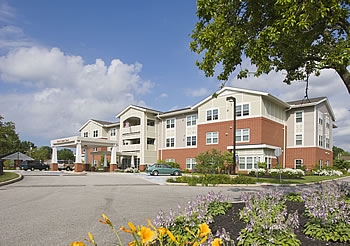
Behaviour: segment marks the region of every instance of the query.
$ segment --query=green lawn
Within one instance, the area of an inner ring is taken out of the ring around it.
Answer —
[[[0,175],[0,182],[4,182],[15,178],[19,177],[19,174],[12,172],[4,172],[4,174],[2,175]]]
[[[326,180],[332,180],[338,178],[339,178],[339,176],[323,176],[311,175],[309,176],[304,176],[303,178],[297,179],[292,179],[282,178],[281,183],[279,178],[259,178],[257,179],[257,183],[263,183],[282,184],[301,184],[318,182]],[[349,176],[350,175],[343,175],[343,176],[340,177]]]

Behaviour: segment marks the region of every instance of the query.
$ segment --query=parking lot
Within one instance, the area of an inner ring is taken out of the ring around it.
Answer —
[[[87,237],[88,232],[92,233],[99,245],[112,245],[116,238],[107,226],[98,222],[102,213],[106,214],[118,229],[122,225],[126,226],[129,221],[139,225],[147,225],[147,219],[156,217],[157,213],[162,209],[166,214],[172,209],[177,212],[178,204],[186,205],[187,201],[195,199],[198,194],[206,194],[210,191],[221,192],[226,195],[232,200],[238,200],[242,191],[254,191],[266,188],[257,186],[253,187],[242,186],[238,187],[214,187],[170,186],[165,183],[168,176],[161,176],[155,177],[144,174],[104,173],[91,173],[75,175],[71,173],[43,171],[21,172],[24,176],[24,180],[8,185],[0,186],[0,245],[4,246],[11,245],[68,245],[73,241],[82,240]],[[121,237],[126,240],[132,239],[124,233],[120,233]]]

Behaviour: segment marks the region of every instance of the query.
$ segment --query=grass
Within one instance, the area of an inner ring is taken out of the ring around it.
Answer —
[[[0,182],[3,182],[11,180],[16,178],[19,177],[19,174],[12,172],[4,172],[3,175],[0,175]]]
[[[328,180],[332,180],[336,178],[339,178],[339,176],[322,176],[312,175],[307,175],[309,176],[305,176],[299,179],[294,179],[282,178],[281,183],[279,177],[277,178],[259,178],[257,179],[257,183],[263,183],[282,184],[300,184],[313,183]],[[340,176],[341,177],[350,176],[348,175],[342,175],[344,176]]]

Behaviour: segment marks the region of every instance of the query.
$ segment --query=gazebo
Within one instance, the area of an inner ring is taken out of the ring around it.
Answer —
[[[20,152],[16,152],[12,153],[3,155],[0,155],[0,159],[3,160],[13,160],[15,163],[15,167],[18,167],[21,161],[34,160],[34,159]]]

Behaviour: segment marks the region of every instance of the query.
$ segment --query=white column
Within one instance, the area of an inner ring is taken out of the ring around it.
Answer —
[[[52,151],[52,163],[57,163],[57,150],[56,146],[53,146],[52,149],[53,153]]]
[[[81,144],[80,142],[76,144],[76,158],[75,163],[82,163],[81,156],[82,151],[81,150]]]
[[[134,156],[132,154],[131,159],[131,168],[134,168],[135,166],[134,160]]]
[[[113,145],[111,152],[111,164],[117,164],[116,159],[116,145]]]
[[[84,164],[88,164],[88,149],[85,145],[84,148]]]
[[[104,154],[104,167],[107,167],[107,156],[108,155]]]

